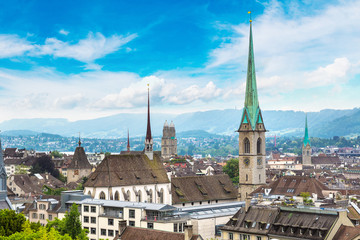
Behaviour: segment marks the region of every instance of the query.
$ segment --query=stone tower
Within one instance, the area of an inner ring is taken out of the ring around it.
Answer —
[[[7,178],[5,167],[3,156],[2,148],[1,143],[1,138],[0,140],[0,191],[5,191],[7,194],[7,186],[6,182]]]
[[[67,170],[67,183],[74,182],[76,182],[84,177],[88,177],[91,173],[92,171],[92,167],[88,160],[84,149],[81,145],[81,141],[79,136],[78,148],[77,146],[76,148],[73,157],[72,161],[69,166]]]
[[[310,141],[308,134],[307,116],[306,114],[305,125],[305,133],[302,148],[302,161],[303,165],[311,165],[312,163],[311,159],[311,155],[312,151]]]
[[[247,74],[246,85],[245,102],[242,116],[240,126],[238,130],[239,134],[239,193],[238,197],[240,201],[245,201],[248,195],[258,187],[266,183],[265,164],[265,134],[266,130],[264,124],[258,100],[256,81],[254,55],[252,33],[252,23],[250,19],[250,26],[249,49]]]
[[[176,155],[177,153],[177,143],[175,127],[174,123],[171,120],[170,127],[166,120],[163,128],[163,134],[161,144],[161,154],[164,159],[168,159],[172,156]]]
[[[145,147],[144,151],[146,155],[147,155],[150,160],[153,160],[153,141],[151,133],[150,118],[150,109],[149,92],[149,86],[148,89],[148,104],[147,121],[147,128],[145,142]]]

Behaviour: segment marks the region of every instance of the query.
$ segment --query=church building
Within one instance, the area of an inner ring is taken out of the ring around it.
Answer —
[[[311,165],[312,163],[311,155],[312,151],[310,141],[308,134],[307,116],[306,114],[305,125],[305,133],[302,148],[302,161],[303,165]]]
[[[250,28],[249,45],[248,62],[245,97],[245,102],[242,116],[240,126],[238,130],[239,134],[239,193],[238,198],[240,201],[244,201],[250,193],[254,191],[258,187],[266,183],[265,164],[265,134],[266,130],[259,105],[256,82],[255,67],[252,31],[252,23],[250,19]]]
[[[130,145],[128,151],[118,155],[114,155],[106,156],[93,173],[89,177],[84,186],[84,193],[92,196],[92,198],[99,199],[126,201],[171,204],[172,203],[171,190],[171,186],[166,171],[158,154],[153,152],[153,139],[151,134],[150,117],[150,110],[149,89],[148,92],[148,101],[147,124],[144,152],[130,151]]]

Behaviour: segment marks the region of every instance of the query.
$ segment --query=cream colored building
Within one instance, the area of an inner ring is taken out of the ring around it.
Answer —
[[[55,219],[58,215],[57,211],[58,211],[60,207],[60,203],[58,200],[51,198],[47,199],[41,199],[34,201],[28,210],[28,218],[30,222],[38,222],[43,226],[47,225],[48,220],[51,221]]]

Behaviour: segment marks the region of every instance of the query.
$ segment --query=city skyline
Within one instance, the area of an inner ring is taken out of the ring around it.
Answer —
[[[242,108],[245,88],[249,25],[248,10],[252,11],[255,57],[260,104],[262,109],[316,111],[327,108],[344,109],[358,107],[359,75],[360,60],[356,53],[360,45],[357,40],[359,33],[357,12],[360,8],[360,1],[324,1],[313,3],[309,1],[292,1],[288,4],[279,1],[239,3],[235,1],[224,1],[216,3],[212,1],[200,2],[183,1],[179,3],[156,1],[151,4],[109,1],[99,3],[94,1],[52,3],[44,1],[11,3],[5,2],[0,4],[5,11],[0,14],[0,101],[1,121],[14,118],[61,117],[73,120],[94,118],[124,112],[146,112],[147,82],[150,86],[152,112],[177,113],[217,109]]]

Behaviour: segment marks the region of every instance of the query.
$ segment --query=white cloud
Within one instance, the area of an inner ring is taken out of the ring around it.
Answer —
[[[94,62],[94,61],[119,50],[124,45],[137,37],[137,34],[133,34],[126,36],[112,35],[114,36],[106,37],[100,33],[92,34],[94,33],[89,33],[87,38],[80,40],[76,43],[62,41],[56,38],[47,38],[44,44],[34,44],[16,35],[10,35],[4,34],[0,35],[0,58],[6,58],[26,55],[29,56],[41,56],[48,55],[56,57],[71,58],[86,63],[85,68],[98,70],[102,67]],[[129,52],[129,48],[124,51]]]
[[[60,34],[65,35],[65,36],[69,34],[69,31],[67,31],[63,29],[62,28],[59,32]]]
[[[25,39],[20,38],[18,35],[4,34],[0,34],[0,58],[7,58],[11,57],[20,56],[29,51],[35,48],[34,47],[30,42],[29,42]]]

